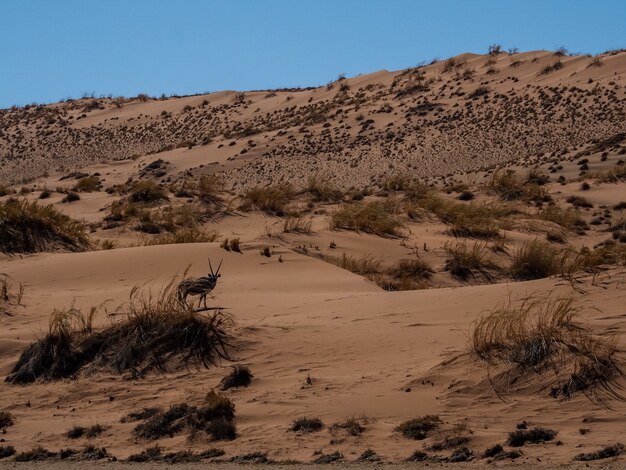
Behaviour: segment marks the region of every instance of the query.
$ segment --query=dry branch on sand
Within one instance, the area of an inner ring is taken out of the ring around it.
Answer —
[[[84,367],[88,366],[116,371],[120,373],[128,371],[139,377],[152,370],[164,371],[174,365],[201,365],[208,367],[230,357],[232,339],[229,331],[232,323],[229,317],[220,312],[207,316],[201,315],[178,301],[176,297],[177,278],[173,278],[157,295],[143,293],[136,287],[131,292],[129,301],[117,310],[122,318],[100,329],[93,328],[93,320],[100,308],[94,308],[86,315],[73,306],[65,310],[53,312],[50,319],[49,331],[41,338],[34,341],[22,353],[18,361],[6,379],[7,382],[20,384],[33,382],[37,380],[56,380],[74,376]]]

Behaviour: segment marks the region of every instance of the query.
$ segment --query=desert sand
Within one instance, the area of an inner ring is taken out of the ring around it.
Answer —
[[[623,360],[626,271],[625,181],[621,172],[626,146],[626,52],[607,53],[599,59],[538,51],[517,54],[465,55],[403,71],[377,73],[339,80],[317,89],[235,92],[172,98],[89,99],[0,111],[0,180],[6,193],[0,203],[16,198],[48,205],[86,225],[90,245],[77,251],[57,245],[33,252],[0,254],[0,270],[12,284],[0,318],[0,375],[7,378],[27,345],[47,334],[51,313],[73,306],[84,312],[101,305],[93,324],[97,330],[120,320],[119,309],[134,288],[156,293],[176,275],[203,276],[222,259],[221,277],[207,302],[232,318],[232,359],[213,366],[171,364],[166,371],[150,370],[143,378],[103,368],[84,368],[69,378],[20,384],[0,382],[0,409],[14,416],[0,443],[21,452],[40,446],[52,451],[94,444],[120,461],[156,444],[168,452],[222,448],[221,461],[260,452],[273,461],[309,462],[338,452],[342,461],[355,461],[370,448],[385,462],[402,463],[416,451],[427,452],[430,466],[464,446],[471,450],[469,467],[488,464],[484,450],[505,442],[517,426],[556,430],[554,439],[519,447],[520,455],[494,465],[547,466],[574,464],[573,457],[624,441],[621,432],[626,420],[621,371],[603,384],[556,397],[552,387],[562,379],[556,371],[530,366],[513,381],[505,365],[481,360],[471,348],[477,321],[501,305],[520,305],[524,299],[571,299],[580,310],[577,322],[600,343],[616,342],[612,357],[618,365]],[[237,439],[220,441],[182,431],[149,441],[132,434],[137,422],[120,422],[129,412],[184,403],[199,406],[209,390],[216,389],[233,364],[246,365],[254,376],[250,385],[221,391],[234,403]],[[527,280],[510,269],[517,253],[534,240],[560,254],[608,248],[612,257],[564,271],[565,257],[550,273]],[[335,214],[346,207],[381,203],[398,224],[394,234],[337,224]],[[458,247],[477,247],[490,262],[464,277],[452,273],[450,254]],[[136,181],[160,186],[168,199],[121,210],[115,218],[116,205],[128,204]],[[395,429],[406,420],[436,414],[441,422],[424,440],[408,439]],[[278,210],[249,197],[250,189],[275,187],[285,183],[292,185]],[[486,207],[472,230],[497,222],[494,235],[460,230],[466,208]],[[74,426],[104,425],[104,431],[94,438],[67,439],[65,433]],[[510,169],[523,193],[510,197],[493,181]],[[288,428],[299,417],[319,418],[324,426],[317,432],[292,432]],[[427,274],[393,274],[403,260],[419,260],[429,268]],[[181,243],[160,238],[186,230],[217,235]],[[354,435],[334,425],[352,417],[364,428]],[[97,178],[102,187],[91,192],[74,186],[89,176]],[[413,179],[432,186],[428,198],[415,195]],[[550,207],[580,222],[562,222],[547,214]],[[204,193],[196,186],[202,177],[220,186]],[[536,184],[525,179],[530,169],[547,178]],[[241,251],[226,250],[224,240],[238,240]],[[623,456],[600,461],[620,467]],[[176,221],[165,222],[167,211],[176,211]],[[75,202],[62,202],[71,192],[80,195]],[[371,269],[349,265],[370,260]],[[15,292],[21,283],[24,291],[18,303]],[[316,196],[318,188],[332,195]]]

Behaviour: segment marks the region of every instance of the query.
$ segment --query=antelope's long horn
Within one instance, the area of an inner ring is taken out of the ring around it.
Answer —
[[[210,269],[211,275],[214,275],[212,267],[210,260],[210,258],[208,258],[209,265]]]
[[[217,276],[219,273],[221,265],[223,261],[223,259],[221,259],[219,264],[217,270],[215,274]]]

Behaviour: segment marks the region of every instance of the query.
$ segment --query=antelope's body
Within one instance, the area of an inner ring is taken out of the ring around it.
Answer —
[[[213,272],[211,264],[209,259],[210,274],[208,276],[197,278],[187,278],[180,282],[177,293],[179,301],[187,306],[187,298],[189,295],[194,296],[200,296],[199,307],[203,302],[205,308],[207,308],[206,301],[207,295],[216,287],[217,281],[220,276],[219,272],[221,265],[221,261],[215,273]]]

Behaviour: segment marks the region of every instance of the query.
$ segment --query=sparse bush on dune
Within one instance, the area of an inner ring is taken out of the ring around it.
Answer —
[[[333,185],[330,178],[321,176],[317,173],[309,178],[307,185],[303,191],[311,195],[314,202],[335,202],[341,200],[343,193]]]
[[[196,189],[197,195],[202,202],[206,204],[221,204],[224,199],[220,196],[220,192],[223,188],[223,181],[218,175],[206,175],[199,178]]]
[[[8,427],[13,426],[15,421],[13,416],[10,412],[6,411],[0,411],[0,430],[4,430]]]
[[[582,219],[577,211],[573,208],[563,209],[557,206],[549,206],[540,211],[537,216],[541,220],[546,220],[555,223],[568,230],[579,232],[586,230],[588,227],[587,223]]]
[[[289,430],[295,432],[308,433],[318,431],[322,429],[323,425],[322,421],[318,418],[302,417],[294,420]]]
[[[42,380],[56,380],[74,376],[86,365],[121,372],[129,371],[139,377],[152,370],[164,371],[173,366],[182,365],[201,365],[208,367],[230,357],[231,339],[229,332],[231,320],[220,312],[207,316],[201,315],[179,302],[176,297],[176,279],[172,279],[157,295],[145,294],[135,287],[131,292],[129,301],[118,310],[122,318],[101,329],[94,330],[91,323],[99,308],[92,308],[88,315],[73,307],[63,311],[55,311],[51,317],[49,330],[46,335],[30,344],[23,352],[5,381],[12,383],[21,384]]]
[[[225,390],[237,387],[248,387],[252,381],[253,375],[248,367],[243,365],[233,365],[231,371],[228,375],[224,377],[220,383],[220,389]]]
[[[15,462],[26,462],[43,461],[56,456],[58,454],[50,451],[40,446],[35,448],[34,448],[29,451],[25,451],[20,453],[15,456]]]
[[[216,241],[220,235],[216,230],[207,231],[195,228],[179,229],[173,233],[159,236],[154,238],[144,240],[142,243],[144,246],[148,246],[172,244],[199,243],[211,243]]]
[[[51,205],[41,205],[35,201],[30,202],[23,199],[10,199],[0,202],[0,251],[10,254],[17,253],[30,253],[62,248],[73,251],[84,251],[89,244],[84,225],[61,213]]]
[[[203,403],[199,406],[192,406],[185,403],[173,405],[166,411],[154,414],[134,428],[133,433],[138,438],[150,440],[154,440],[164,437],[172,437],[184,431],[188,431],[192,433],[205,432],[214,440],[231,440],[236,438],[236,429],[233,421],[235,416],[235,406],[231,400],[226,397],[211,390],[207,395]]]
[[[506,170],[498,169],[494,171],[488,184],[488,188],[500,196],[500,198],[506,201],[511,201],[522,200],[526,202],[548,202],[550,198],[546,190],[542,187],[547,181],[545,176],[536,170],[531,170],[524,181],[511,169]]]
[[[310,234],[312,231],[312,219],[307,217],[297,217],[289,216],[284,219],[282,232],[287,233],[293,233]]]
[[[580,391],[592,399],[601,401],[603,394],[618,398],[616,381],[622,374],[616,358],[617,342],[614,336],[597,336],[580,321],[581,306],[575,304],[572,298],[554,298],[549,297],[529,297],[516,304],[510,299],[476,321],[473,325],[469,340],[470,351],[474,356],[492,366],[499,367],[502,372],[495,375],[490,373],[492,384],[504,390],[515,386],[519,379],[535,377],[539,379],[538,387],[542,390],[549,389],[552,397],[568,399]]]
[[[382,259],[370,255],[366,255],[360,258],[356,258],[343,253],[341,257],[321,256],[323,260],[354,273],[365,277],[387,291],[397,291],[423,289],[427,286],[427,282],[434,271],[431,266],[421,259],[404,259],[386,269],[381,267]]]
[[[73,188],[74,191],[81,192],[94,192],[102,190],[102,184],[98,176],[88,176],[80,179]]]
[[[414,259],[402,259],[386,271],[390,275],[397,279],[404,279],[406,278],[414,280],[422,280],[429,279],[433,273],[433,268],[420,258]]]
[[[406,439],[422,440],[428,437],[429,433],[439,428],[439,427],[442,422],[438,415],[427,415],[420,417],[411,419],[402,423],[395,428],[395,431],[401,433]]]
[[[540,428],[534,428],[532,429],[519,429],[513,432],[509,433],[507,444],[513,447],[519,447],[523,446],[527,443],[539,443],[551,441],[557,436],[557,432],[550,429]]]
[[[263,187],[260,186],[247,190],[243,197],[243,201],[241,205],[241,210],[250,210],[254,208],[273,215],[282,216],[286,214],[288,204],[292,201],[295,196],[295,192],[290,184],[285,183],[276,185]]]
[[[332,214],[331,223],[331,229],[337,230],[342,229],[368,233],[386,237],[397,237],[401,235],[401,231],[403,224],[399,218],[395,213],[397,209],[392,205],[396,203],[392,201],[373,201],[365,203],[353,203],[345,204]]]
[[[467,243],[446,243],[444,248],[448,255],[446,261],[445,270],[458,280],[465,281],[478,278],[487,281],[493,281],[499,268],[491,261],[487,244],[479,242],[480,243],[473,243],[471,246]]]
[[[617,183],[626,181],[626,165],[620,165],[608,170],[596,172],[589,176],[596,178],[598,182],[603,183]]]
[[[157,203],[168,199],[164,188],[160,185],[151,180],[143,180],[133,183],[130,187],[130,193],[128,197],[129,202],[147,204]]]
[[[5,446],[4,445],[0,445],[0,459],[8,458],[9,457],[13,456],[16,452],[15,448],[14,447],[9,445]]]
[[[507,217],[517,212],[514,208],[508,206],[488,203],[476,203],[462,204],[446,200],[434,192],[431,192],[419,200],[418,204],[433,213],[443,222],[451,225],[449,230],[452,235],[459,237],[490,239],[499,237],[502,229],[508,228]]]
[[[617,444],[607,446],[594,452],[588,453],[583,453],[577,454],[574,458],[574,460],[579,461],[591,461],[603,459],[616,457],[620,455],[624,452],[624,445],[620,443],[615,443]]]
[[[380,267],[382,260],[369,255],[359,258],[355,258],[344,253],[343,253],[341,258],[328,257],[323,259],[341,268],[360,275],[366,276],[378,274],[380,271]]]
[[[525,243],[513,253],[510,271],[512,277],[519,280],[527,280],[538,279],[548,277],[559,273],[561,269],[561,253],[547,242],[537,239]]]

